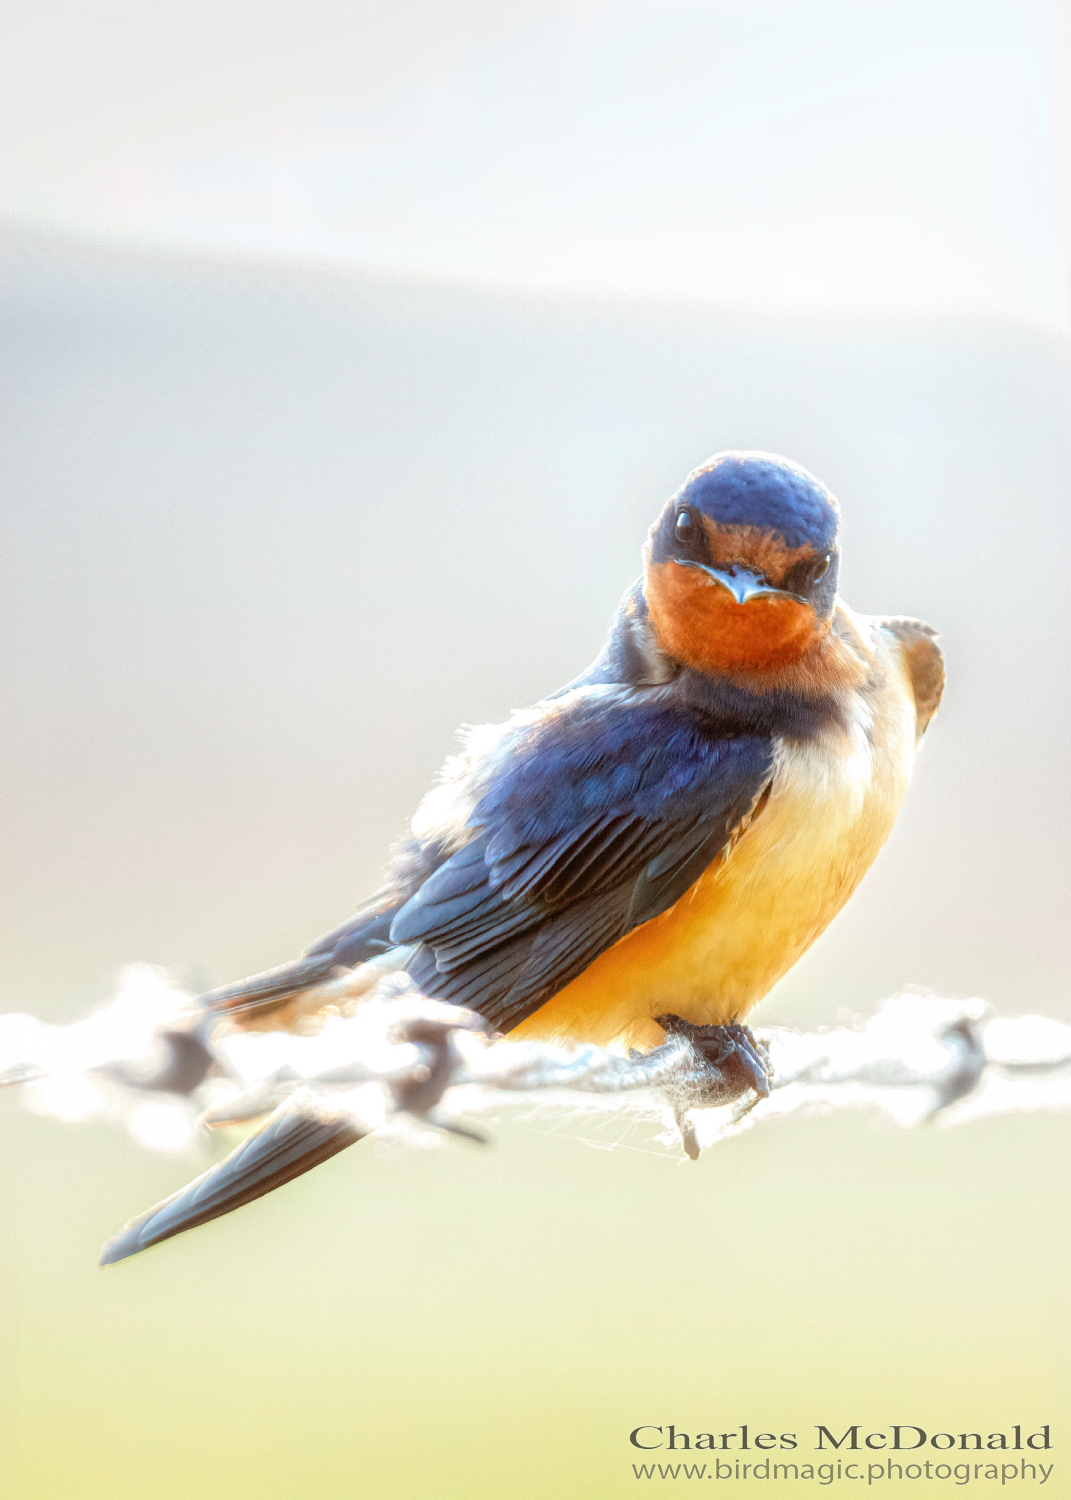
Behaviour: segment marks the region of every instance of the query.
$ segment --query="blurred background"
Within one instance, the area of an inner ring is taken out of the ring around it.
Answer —
[[[920,615],[941,629],[950,683],[895,836],[849,907],[755,1015],[756,1023],[829,1024],[910,984],[1071,1017],[1067,622],[1071,532],[1071,9],[1034,0],[421,0],[133,5],[45,0],[8,10],[0,72],[0,380],[3,384],[4,927],[0,1008],[69,1020],[109,993],[123,964],[148,960],[201,989],[286,960],[365,897],[460,724],[495,720],[573,677],[595,655],[652,517],[687,472],[719,447],[765,447],[804,462],[838,493],[845,516],[843,592],[856,610]],[[815,1422],[1004,1430],[1067,1418],[1067,1210],[1058,1185],[1067,1120],[1031,1115],[909,1135],[861,1116],[771,1125],[685,1164],[646,1142],[548,1115],[503,1118],[494,1147],[391,1157],[364,1145],[234,1216],[104,1273],[94,1266],[100,1240],[212,1160],[150,1158],[105,1124],[73,1130],[23,1113],[12,1090],[0,1099],[6,1222],[1,1474],[19,1497],[458,1497],[618,1496],[633,1483],[627,1433],[641,1421],[718,1432],[745,1422],[810,1439]]]

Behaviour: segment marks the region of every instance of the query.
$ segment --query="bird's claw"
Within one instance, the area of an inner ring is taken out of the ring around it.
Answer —
[[[769,1097],[771,1071],[767,1052],[756,1039],[747,1027],[735,1024],[725,1029],[732,1033],[737,1052],[750,1076],[752,1089],[761,1098]]]
[[[668,1035],[681,1035],[689,1041],[704,1067],[698,1081],[702,1103],[727,1103],[751,1091],[760,1099],[769,1096],[771,1070],[765,1048],[755,1038],[748,1028],[739,1024],[698,1026],[671,1013],[654,1018]]]

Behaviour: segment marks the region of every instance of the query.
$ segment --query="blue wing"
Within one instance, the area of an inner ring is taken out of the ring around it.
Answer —
[[[585,673],[545,703],[543,717],[505,737],[508,753],[491,772],[477,762],[469,770],[482,789],[462,850],[434,838],[407,840],[396,853],[386,885],[366,906],[292,962],[201,997],[207,1009],[231,1012],[273,1008],[297,993],[402,943],[419,945],[409,971],[427,993],[470,1006],[504,1029],[516,1024],[632,928],[667,909],[720,853],[771,777],[772,736],[755,715],[730,702],[719,713],[705,710],[677,693],[678,666],[660,653],[649,628],[641,586],[626,592],[601,655]]]
[[[764,735],[736,731],[665,694],[638,695],[583,691],[558,704],[507,747],[473,809],[470,842],[427,877],[390,923],[391,943],[420,945],[408,970],[422,992],[476,1009],[499,1028],[507,1031],[568,983],[625,933],[669,909],[720,854],[770,781],[773,743]]]

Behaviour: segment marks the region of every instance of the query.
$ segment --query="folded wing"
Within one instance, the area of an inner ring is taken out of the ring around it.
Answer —
[[[717,722],[664,699],[607,701],[598,695],[581,696],[541,721],[503,757],[471,814],[471,841],[433,872],[391,921],[391,942],[418,946],[408,968],[421,992],[475,1009],[503,1031],[518,1024],[629,931],[670,908],[727,847],[734,833],[751,814],[771,776],[772,745],[760,735],[729,732]]]
[[[621,691],[594,684],[552,701],[508,728],[488,755],[471,758],[472,809],[467,824],[402,846],[383,891],[351,920],[313,945],[297,961],[203,997],[208,1009],[281,1019],[279,1007],[306,997],[316,1007],[317,987],[343,970],[398,952],[415,984],[427,995],[470,1007],[504,1031],[517,1024],[629,931],[667,910],[724,851],[770,782],[773,754],[770,737],[726,724],[662,691]]]

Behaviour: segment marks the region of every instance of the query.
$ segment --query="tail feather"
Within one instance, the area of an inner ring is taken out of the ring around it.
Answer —
[[[218,988],[199,997],[199,1002],[206,1010],[231,1014],[254,1010],[268,1010],[283,1004],[299,993],[331,977],[338,964],[333,954],[329,952],[305,956],[230,985]]]
[[[201,996],[199,1002],[207,1011],[237,1016],[250,1012],[267,1013],[287,1004],[304,992],[368,961],[382,957],[393,949],[387,934],[394,911],[390,910],[361,911],[340,927],[322,937],[297,959],[229,985],[218,988]]]
[[[443,864],[448,854],[436,841],[425,844],[410,837],[395,848],[385,885],[346,921],[311,944],[301,956],[291,962],[212,991],[199,999],[206,1011],[236,1015],[254,1013],[241,1024],[257,1026],[259,1013],[269,1013],[286,1005],[317,985],[400,950],[390,937],[390,929],[395,916],[433,872]]]
[[[117,1262],[164,1240],[223,1215],[271,1191],[316,1166],[362,1138],[365,1133],[350,1117],[312,1113],[308,1102],[291,1101],[278,1109],[258,1132],[241,1143],[229,1156],[179,1191],[132,1220],[101,1249],[101,1265]]]

